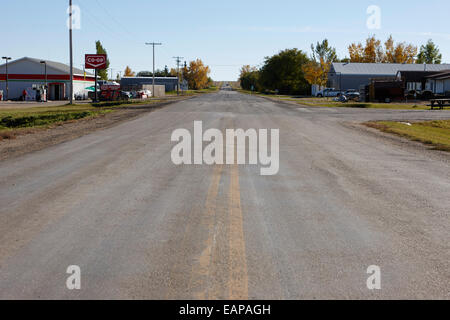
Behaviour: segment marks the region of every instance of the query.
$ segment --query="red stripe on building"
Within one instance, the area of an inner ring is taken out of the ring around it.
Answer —
[[[45,75],[29,74],[9,74],[8,77],[9,80],[40,80],[45,81]],[[58,80],[62,81],[63,80],[69,81],[70,79],[70,75],[47,75],[47,81]],[[87,81],[95,81],[95,78],[92,76],[86,76],[86,79],[84,76],[80,76],[74,75],[73,79],[75,80],[82,81],[86,80]],[[0,81],[6,81],[6,74],[0,74]]]

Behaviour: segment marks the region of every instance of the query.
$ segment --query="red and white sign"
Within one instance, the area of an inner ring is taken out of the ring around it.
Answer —
[[[105,54],[86,54],[85,57],[85,68],[88,69],[106,69],[107,65],[107,55]]]

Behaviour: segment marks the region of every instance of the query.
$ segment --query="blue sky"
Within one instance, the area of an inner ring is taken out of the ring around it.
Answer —
[[[282,49],[295,47],[309,52],[311,43],[327,38],[337,50],[340,57],[347,56],[347,46],[353,41],[362,41],[372,34],[384,40],[392,33],[395,40],[411,42],[419,46],[431,37],[440,48],[445,62],[450,62],[450,27],[449,22],[450,2],[446,0],[430,0],[426,1],[410,0],[369,1],[361,0],[336,1],[248,0],[207,1],[203,0],[177,1],[130,0],[126,1],[98,0],[73,0],[81,8],[81,30],[74,30],[74,52],[75,66],[81,67],[85,53],[95,53],[95,40],[100,39],[108,51],[114,75],[129,65],[134,71],[151,70],[152,62],[152,48],[145,46],[145,42],[162,42],[163,46],[157,48],[157,68],[176,66],[173,56],[183,56],[187,61],[200,58],[213,69],[211,76],[216,80],[235,80],[243,64],[257,65],[263,62],[265,56],[271,55]],[[0,25],[2,32],[0,54],[19,58],[24,56],[68,62],[68,32],[66,25],[68,0],[15,0],[2,3]],[[368,16],[366,10],[372,4],[381,8],[381,30],[368,29],[366,23]]]

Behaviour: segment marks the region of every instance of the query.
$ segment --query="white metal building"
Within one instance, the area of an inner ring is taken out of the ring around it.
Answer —
[[[336,89],[343,90],[354,89],[359,90],[361,86],[369,85],[372,79],[376,79],[395,78],[399,71],[411,71],[416,72],[423,71],[432,72],[430,71],[441,72],[450,69],[450,64],[429,64],[425,65],[421,64],[402,64],[380,63],[333,63],[330,68],[328,86]]]
[[[40,59],[25,57],[20,59],[8,62],[8,77],[9,99],[16,99],[21,97],[24,90],[31,93],[33,85],[44,85],[47,80],[48,90],[48,96],[49,100],[68,100],[70,93],[70,67],[62,63]],[[94,86],[95,78],[91,73],[86,73],[82,70],[77,68],[73,68],[74,80],[74,97],[78,96],[87,98],[88,94],[88,87]],[[2,90],[6,99],[6,63],[0,66],[0,90]],[[45,76],[45,63],[47,72],[47,77]],[[41,61],[47,62],[42,64]]]

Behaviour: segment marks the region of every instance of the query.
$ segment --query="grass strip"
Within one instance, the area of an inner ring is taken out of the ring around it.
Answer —
[[[428,121],[411,123],[405,122],[381,121],[365,123],[366,125],[384,132],[394,134],[432,146],[433,149],[450,152],[450,120],[437,120],[435,121]]]

